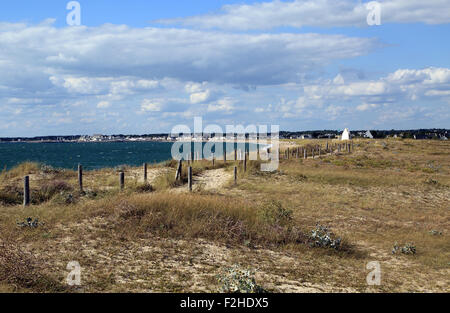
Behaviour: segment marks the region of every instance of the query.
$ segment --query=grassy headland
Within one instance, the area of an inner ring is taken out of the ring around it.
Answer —
[[[175,292],[217,291],[220,286],[217,276],[225,269],[234,265],[255,270],[257,283],[267,290],[277,292],[343,292],[449,291],[450,263],[450,167],[450,143],[443,141],[388,140],[354,140],[355,150],[352,154],[324,155],[320,158],[281,160],[279,171],[271,173],[259,172],[260,161],[251,161],[245,174],[240,163],[237,186],[233,182],[234,161],[217,161],[213,168],[210,161],[194,162],[193,169],[195,178],[193,194],[186,191],[186,165],[181,182],[175,181],[176,162],[171,161],[149,167],[147,185],[143,180],[142,169],[128,166],[84,172],[84,192],[78,191],[76,171],[54,169],[40,164],[25,163],[0,174],[0,291],[41,292],[108,292],[115,291],[146,292],[150,291]],[[82,268],[82,287],[73,289],[66,286],[67,262],[78,261]],[[342,239],[337,247],[322,247],[312,235],[318,224],[329,228],[332,238]],[[381,286],[368,286],[366,263],[377,260],[381,267]],[[32,206],[23,208],[22,180],[24,175],[30,176]],[[392,253],[394,245],[402,247],[408,244],[416,248],[416,254]],[[281,147],[322,143],[325,147],[325,141],[292,140]],[[28,218],[38,219],[37,227],[21,227],[17,224]],[[125,190],[119,190],[119,171],[125,171]]]

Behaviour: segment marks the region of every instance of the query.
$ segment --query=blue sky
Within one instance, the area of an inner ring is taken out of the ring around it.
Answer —
[[[368,12],[365,1],[342,0],[242,1],[117,1],[97,0],[81,1],[81,26],[67,26],[67,1],[54,0],[32,1],[18,0],[0,4],[0,137],[17,136],[169,132],[176,124],[192,125],[194,116],[202,116],[205,122],[222,125],[277,124],[283,130],[339,129],[361,129],[450,128],[450,0],[392,0],[380,1],[381,25],[369,26],[366,20]]]

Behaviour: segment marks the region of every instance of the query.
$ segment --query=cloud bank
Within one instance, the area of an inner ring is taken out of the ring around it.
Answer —
[[[259,3],[247,5],[224,5],[219,13],[172,19],[162,19],[154,22],[167,25],[179,25],[190,27],[209,29],[240,30],[267,30],[280,27],[293,27],[298,28],[306,26],[327,27],[357,27],[367,26],[367,17],[368,13],[367,2],[363,3],[359,1],[349,0],[298,0],[289,2],[276,1]],[[448,8],[449,3],[445,0],[430,0],[426,1],[418,0],[380,0],[382,23],[411,23],[444,24],[450,22],[450,12]]]

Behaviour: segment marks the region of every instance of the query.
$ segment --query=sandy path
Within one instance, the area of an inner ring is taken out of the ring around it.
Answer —
[[[201,190],[208,191],[220,191],[221,188],[228,184],[228,182],[232,179],[233,175],[231,172],[227,172],[225,169],[221,168],[219,169],[208,170],[198,175],[193,177],[193,191],[197,191]],[[188,186],[186,185],[173,189],[177,192],[188,192]]]

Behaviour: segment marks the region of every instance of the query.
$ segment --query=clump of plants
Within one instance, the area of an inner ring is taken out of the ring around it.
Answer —
[[[115,166],[114,169],[115,172],[124,172],[128,170],[129,170],[130,167],[127,165],[117,165],[119,166]]]
[[[35,218],[33,221],[33,218],[29,217],[22,222],[18,222],[17,225],[22,228],[36,228],[39,226],[45,224],[41,222],[39,222],[38,218]]]
[[[284,208],[281,202],[275,200],[270,202],[266,205],[260,210],[260,215],[263,220],[268,223],[273,225],[274,224],[285,226],[292,221],[292,217],[293,211],[289,209]]]
[[[154,190],[153,186],[150,184],[147,183],[139,185],[136,188],[136,192],[141,193],[146,193],[153,192]]]
[[[331,248],[337,250],[341,248],[342,239],[335,236],[335,234],[330,231],[328,227],[317,224],[315,228],[311,231],[310,240],[310,245],[313,247]]]
[[[438,186],[439,184],[440,183],[436,180],[432,178],[430,178],[426,180],[425,183],[432,186]]]
[[[399,252],[400,252],[407,255],[412,255],[416,254],[416,247],[414,244],[410,243],[406,243],[403,247],[399,246],[397,242],[394,245],[392,252],[392,254],[396,254]]]
[[[441,165],[437,164],[433,161],[429,161],[423,169],[424,172],[429,173],[436,173],[441,171],[442,167]]]
[[[77,198],[74,194],[70,192],[63,191],[56,195],[55,195],[52,201],[57,204],[65,205],[73,204],[77,202]]]
[[[14,286],[17,288],[24,288],[39,292],[61,292],[66,290],[66,287],[61,284],[55,277],[48,275],[44,272],[45,264],[33,255],[32,253],[22,250],[20,246],[13,242],[0,240],[0,281]]]
[[[255,271],[250,269],[244,269],[234,264],[233,266],[225,269],[217,278],[218,282],[220,283],[219,292],[228,293],[261,293],[265,292],[264,288],[256,283],[255,276]]]
[[[49,165],[43,164],[41,164],[39,169],[42,174],[54,174],[59,173],[59,170],[58,170],[53,167]]]
[[[32,202],[35,204],[39,204],[51,200],[54,196],[63,192],[70,192],[73,188],[68,184],[64,181],[60,180],[54,180],[43,184],[39,189],[32,192]]]
[[[180,186],[185,182],[181,180],[176,180],[173,173],[166,173],[166,174],[158,176],[154,181],[152,187],[156,190],[165,190],[179,186]]]
[[[308,179],[306,175],[302,174],[294,174],[293,176],[292,174],[292,178],[294,181],[298,181],[302,182],[307,180]]]
[[[8,186],[0,190],[0,205],[16,205],[21,203],[23,198],[23,192],[20,188],[12,186]]]
[[[118,205],[115,209],[115,210],[117,214],[121,219],[128,220],[135,220],[137,221],[144,217],[146,213],[146,209],[140,208],[125,201],[121,201]]]

